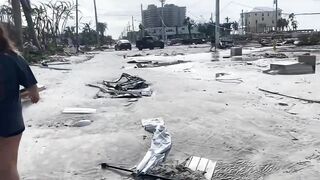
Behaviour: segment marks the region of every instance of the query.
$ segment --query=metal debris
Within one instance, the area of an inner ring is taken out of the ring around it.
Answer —
[[[140,98],[144,96],[148,97],[152,95],[153,91],[152,90],[146,82],[146,80],[136,76],[132,76],[128,74],[124,73],[123,73],[119,79],[115,81],[104,81],[100,84],[95,84],[97,85],[91,84],[87,84],[87,86],[96,88],[100,89],[100,92],[95,96],[98,98],[107,97],[103,94],[110,94],[112,99],[113,98]]]

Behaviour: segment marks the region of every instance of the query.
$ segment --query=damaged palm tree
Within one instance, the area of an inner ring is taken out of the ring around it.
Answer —
[[[150,96],[152,95],[152,91],[148,83],[147,85],[146,80],[136,76],[132,76],[128,74],[124,73],[123,73],[119,79],[115,81],[104,81],[100,84],[95,85],[91,84],[88,84],[89,87],[93,87],[101,89],[100,90],[100,91],[97,95],[98,98],[105,97],[105,94],[110,94],[112,98],[140,98],[144,96]]]

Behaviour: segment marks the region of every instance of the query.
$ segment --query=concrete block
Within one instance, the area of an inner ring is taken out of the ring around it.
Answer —
[[[231,50],[231,56],[242,56],[242,47],[232,47]]]
[[[300,55],[302,56],[298,56],[298,60],[300,64],[301,63],[312,66],[312,67],[314,70],[315,72],[316,70],[316,56],[306,55]]]

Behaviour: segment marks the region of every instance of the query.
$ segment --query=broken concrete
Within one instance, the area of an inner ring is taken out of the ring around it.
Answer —
[[[242,56],[242,47],[232,47],[231,50],[231,56]]]

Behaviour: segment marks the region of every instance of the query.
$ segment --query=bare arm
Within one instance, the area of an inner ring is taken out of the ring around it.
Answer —
[[[39,93],[37,85],[35,85],[31,86],[31,87],[27,89],[30,100],[31,98],[32,103],[38,103],[38,102],[40,99]]]

